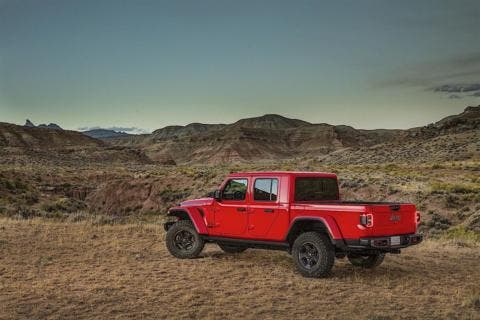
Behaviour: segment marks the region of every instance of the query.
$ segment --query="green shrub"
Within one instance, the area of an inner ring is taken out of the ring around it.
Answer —
[[[475,193],[479,193],[480,191],[480,186],[475,185],[459,184],[453,184],[438,182],[434,182],[430,184],[431,193],[433,194],[456,193],[462,194]]]
[[[460,240],[476,242],[480,242],[480,233],[479,233],[472,231],[467,230],[464,226],[455,226],[457,227],[453,227],[446,231],[445,235],[444,233],[444,238],[450,240]]]

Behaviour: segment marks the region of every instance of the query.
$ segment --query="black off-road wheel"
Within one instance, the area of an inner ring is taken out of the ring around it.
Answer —
[[[328,236],[322,233],[314,232],[306,232],[297,237],[297,238],[294,242],[292,252],[292,256],[297,269],[303,276],[308,277],[316,277],[314,278],[326,277],[330,272],[334,264],[335,254],[333,246]]]
[[[219,243],[218,243],[218,245],[224,252],[229,253],[239,253],[243,252],[248,248],[244,247],[232,245],[230,245]]]
[[[199,235],[196,230],[191,221],[185,220],[180,220],[171,226],[168,231],[166,237],[166,245],[169,252],[174,256],[178,258],[183,259],[195,258],[200,254],[204,247],[204,241]]]
[[[368,268],[374,268],[378,266],[383,262],[385,255],[385,253],[377,253],[375,254],[366,255],[356,254],[348,254],[347,257],[351,264],[357,267]]]

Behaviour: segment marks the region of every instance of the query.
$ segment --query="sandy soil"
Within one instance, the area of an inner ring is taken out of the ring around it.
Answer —
[[[177,260],[169,255],[164,245],[164,233],[160,225],[95,226],[88,223],[56,223],[39,220],[21,221],[0,219],[0,319],[108,319],[144,318],[169,319],[186,318],[217,319],[231,318],[244,319],[431,319],[480,319],[480,250],[479,246],[461,247],[450,244],[428,241],[399,255],[390,255],[380,267],[374,270],[357,270],[344,260],[337,260],[331,277],[327,279],[305,279],[295,272],[288,253],[247,249],[244,253],[232,255],[224,254],[216,245],[208,245],[201,258],[190,260]]]

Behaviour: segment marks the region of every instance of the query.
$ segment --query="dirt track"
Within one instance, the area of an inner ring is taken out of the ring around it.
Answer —
[[[344,260],[337,260],[331,277],[327,279],[305,279],[295,272],[288,253],[254,250],[235,255],[224,254],[214,245],[209,245],[201,258],[193,260],[178,260],[170,257],[163,244],[164,233],[160,225],[93,226],[87,223],[65,224],[36,221],[27,222],[2,219],[0,223],[0,319],[41,319],[171,318],[332,319],[380,319],[445,318],[480,319],[480,247],[459,247],[436,242],[427,242],[417,247],[405,250],[402,255],[388,256],[384,264],[375,270],[356,270]]]

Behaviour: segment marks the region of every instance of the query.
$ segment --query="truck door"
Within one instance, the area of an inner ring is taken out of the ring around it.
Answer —
[[[222,191],[222,200],[216,202],[215,216],[216,229],[213,233],[223,235],[238,236],[245,235],[247,230],[248,212],[247,198],[248,178],[231,178],[225,185]]]
[[[279,196],[278,192],[279,188],[279,180],[276,178],[269,178],[259,177],[254,179],[252,191],[252,199],[250,203],[249,212],[248,231],[250,236],[261,239],[269,239],[268,234],[280,213],[281,209],[279,205]]]

